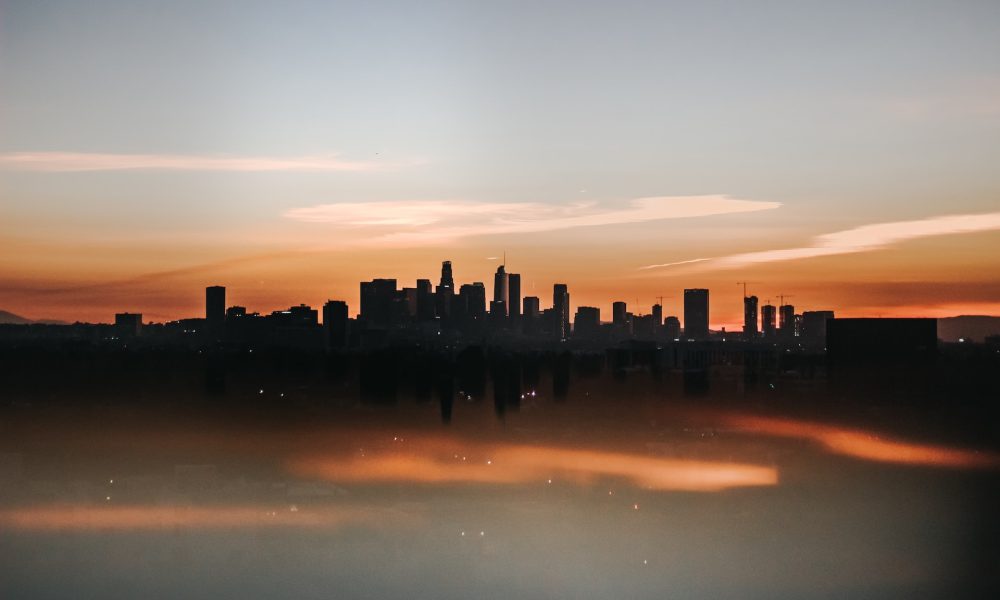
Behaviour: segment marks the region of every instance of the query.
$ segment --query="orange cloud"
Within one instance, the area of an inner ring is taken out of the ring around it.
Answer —
[[[649,197],[636,199],[621,207],[603,207],[591,201],[560,205],[540,203],[488,203],[448,200],[339,203],[297,208],[287,211],[284,216],[293,220],[311,223],[321,223],[344,228],[371,227],[383,228],[370,240],[377,243],[414,244],[436,243],[470,236],[543,232],[581,227],[623,224],[661,220],[771,210],[780,207],[780,203],[737,199],[719,195],[709,196]]]
[[[881,223],[862,226],[847,230],[817,236],[809,246],[736,254],[710,259],[700,259],[644,266],[639,269],[651,269],[700,262],[702,268],[717,269],[744,267],[750,265],[865,252],[882,249],[895,244],[910,240],[936,236],[982,232],[1000,230],[1000,212],[993,213],[950,215],[917,220]]]

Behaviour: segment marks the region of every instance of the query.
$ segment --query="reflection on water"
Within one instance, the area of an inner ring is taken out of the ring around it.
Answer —
[[[72,530],[85,529],[120,530],[147,530],[185,528],[291,527],[330,528],[350,524],[384,524],[388,521],[399,521],[398,514],[361,508],[331,507],[313,507],[302,509],[295,505],[278,508],[235,506],[124,506],[57,505],[53,506],[32,506],[12,509],[0,510],[0,528],[36,530]]]
[[[324,408],[308,405],[240,419],[240,410],[175,409],[168,406],[7,410],[0,425],[0,597],[467,598],[471,597],[590,598],[726,597],[730,598],[961,597],[988,592],[995,587],[999,529],[995,512],[1000,466],[996,452],[943,444],[931,420],[920,434],[902,434],[854,413],[850,424],[769,406],[767,415],[723,401],[687,403],[644,388],[590,379],[562,398],[530,393],[501,412],[467,392],[449,406],[450,423],[442,425],[438,406],[421,398],[403,399],[387,407],[351,402]]]
[[[411,443],[402,451],[396,449],[391,453],[376,454],[360,452],[350,457],[314,457],[295,460],[289,465],[294,474],[309,477],[320,477],[334,481],[369,482],[471,483],[512,484],[544,481],[549,482],[554,478],[586,483],[600,476],[623,478],[638,486],[659,490],[718,491],[733,487],[773,485],[779,480],[773,467],[701,460],[658,458],[595,450],[516,445],[489,445],[462,443],[442,438]]]
[[[752,433],[791,438],[809,439],[818,443],[831,452],[860,459],[909,465],[917,465],[954,468],[983,469],[995,469],[1000,467],[1000,456],[993,452],[962,449],[937,445],[910,443],[886,438],[877,433],[790,419],[760,417],[736,414],[720,414],[720,425],[732,427]]]

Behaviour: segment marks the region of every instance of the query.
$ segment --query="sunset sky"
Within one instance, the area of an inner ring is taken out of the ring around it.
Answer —
[[[736,328],[741,320],[741,280],[763,301],[785,294],[798,310],[832,309],[842,316],[936,316],[1000,313],[1000,2],[790,2],[786,3],[596,2],[191,2],[0,0],[0,308],[28,317],[109,322],[115,312],[135,311],[154,321],[202,315],[205,285],[227,285],[229,302],[262,311],[345,298],[356,313],[359,280],[393,276],[407,287],[421,276],[438,283],[441,260],[453,260],[456,282],[487,282],[506,251],[508,271],[522,273],[524,293],[551,305],[553,282],[569,283],[572,306],[597,305],[608,320],[612,300],[626,300],[633,312],[645,313],[662,294],[667,314],[680,315],[684,287],[710,287],[712,325]]]

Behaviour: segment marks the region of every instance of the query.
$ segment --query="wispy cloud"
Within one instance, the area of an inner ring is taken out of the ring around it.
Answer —
[[[700,259],[640,267],[640,269],[651,269],[683,264],[690,262],[704,262],[703,267],[713,269],[740,267],[755,264],[813,258],[827,256],[867,252],[886,248],[892,245],[911,240],[929,237],[1000,230],[1000,212],[939,216],[925,219],[872,224],[817,236],[806,246],[737,254],[709,259]]]
[[[688,260],[678,261],[667,263],[655,264],[639,267],[639,270],[645,270],[669,267],[697,263],[712,260],[711,258],[697,258]]]
[[[327,204],[293,209],[286,212],[285,217],[297,221],[326,224],[339,227],[376,227],[381,229],[373,239],[382,242],[413,243],[433,243],[467,236],[542,232],[580,227],[636,223],[649,221],[758,211],[778,208],[781,203],[737,199],[719,195],[706,196],[650,197],[635,199],[623,206],[602,206],[595,202],[579,202],[561,205],[540,203],[489,203],[447,200],[425,201],[403,201]]]
[[[309,172],[332,171],[371,171],[400,165],[381,161],[355,161],[343,159],[337,154],[284,157],[248,157],[205,155],[137,154],[74,153],[62,152],[16,152],[0,154],[0,169],[45,172],[76,172],[132,170],[209,171],[259,172],[274,171],[304,171]]]

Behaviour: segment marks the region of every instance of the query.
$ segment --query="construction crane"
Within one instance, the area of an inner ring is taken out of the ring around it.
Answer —
[[[744,297],[747,297],[747,286],[748,284],[757,283],[757,282],[746,281],[742,281],[740,282],[736,282],[737,285],[742,285],[743,287],[743,293]]]
[[[795,296],[793,295],[789,295],[779,294],[778,297],[779,297],[780,305],[781,306],[785,305],[785,298],[791,298]]]

